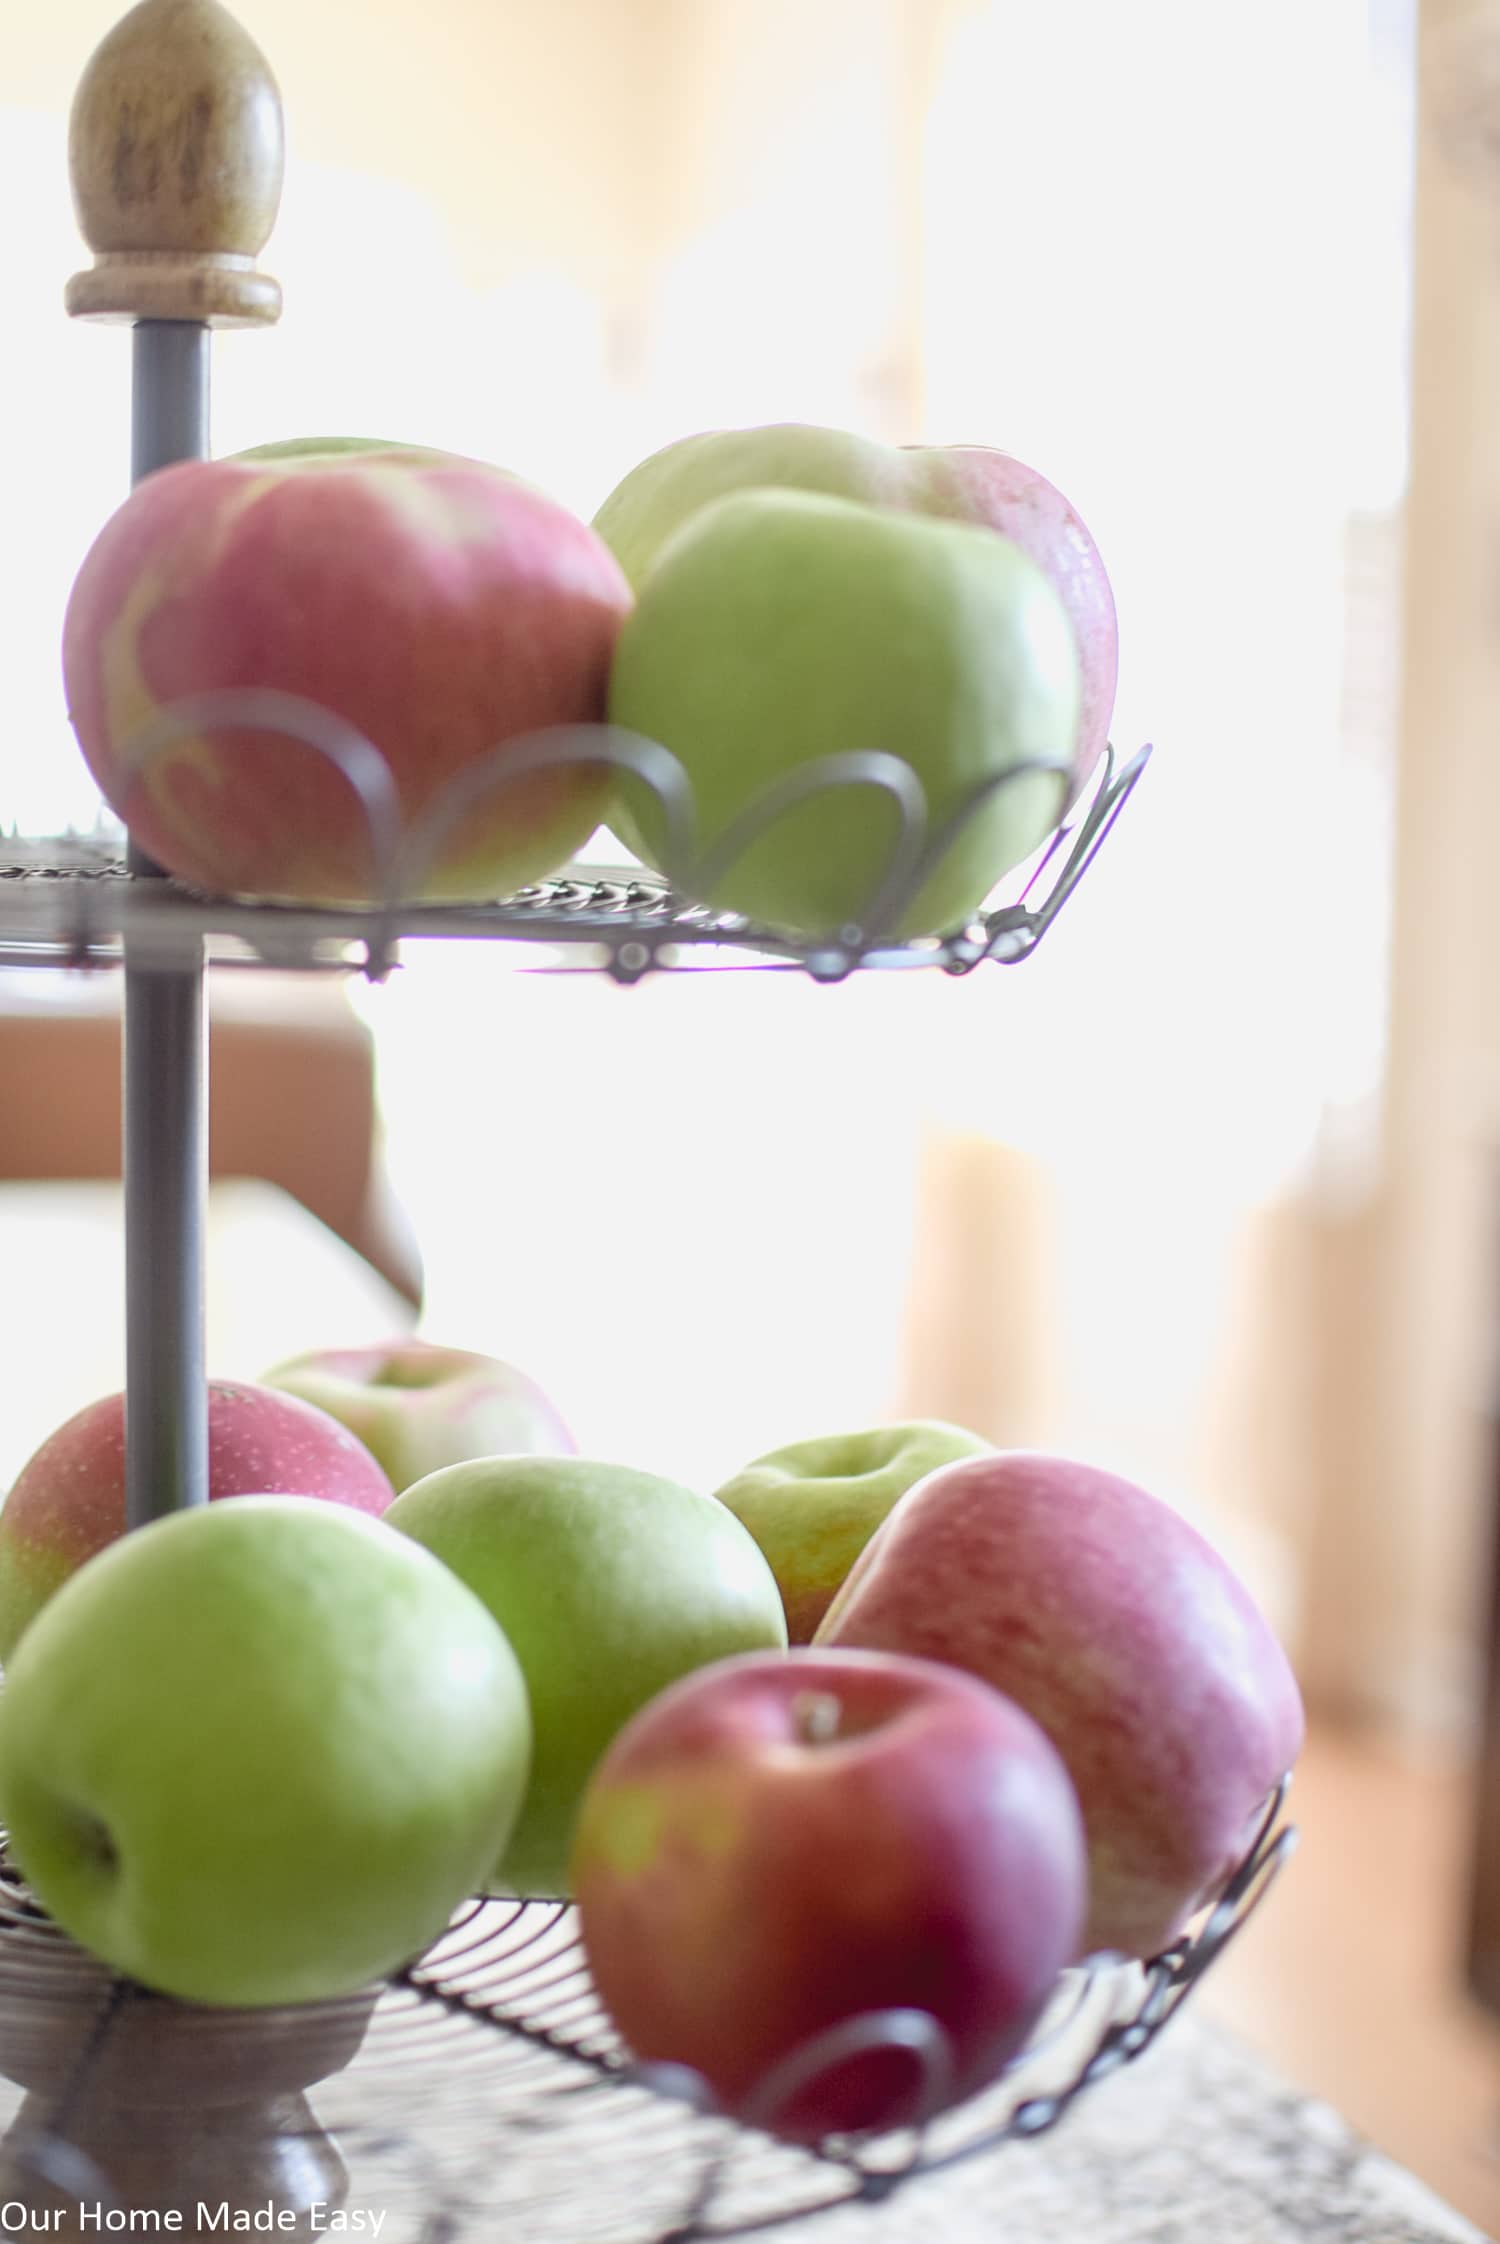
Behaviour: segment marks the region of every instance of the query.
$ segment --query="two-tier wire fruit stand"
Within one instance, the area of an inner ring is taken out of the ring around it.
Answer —
[[[938,2169],[1050,2129],[1092,2084],[1148,2046],[1260,1897],[1291,1844],[1278,1794],[1240,1871],[1186,1938],[1148,1966],[1083,1968],[1067,1975],[1031,2042],[998,2086],[959,2110],[894,2137],[793,2148],[715,2115],[689,2079],[632,2064],[591,1987],[569,1907],[476,1899],[420,1961],[362,1996],[291,2011],[194,2010],[122,1981],[67,1941],[0,1862],[0,2077],[13,2085],[0,2158],[0,2198],[40,2232],[73,2236],[162,2226],[179,2235],[249,2228],[221,2211],[267,2212],[278,2234],[377,2233],[393,2244],[504,2236],[624,2244],[759,2232],[820,2210],[880,2203]],[[128,1514],[132,1525],[207,1497],[203,1316],[207,962],[384,976],[403,945],[441,938],[491,942],[500,966],[605,972],[622,982],[701,966],[799,972],[830,982],[873,968],[964,972],[1029,956],[1071,894],[1141,775],[1145,752],[1122,764],[1111,755],[1014,894],[941,942],[897,942],[892,911],[802,943],[693,903],[680,887],[643,871],[576,867],[521,894],[475,906],[412,903],[394,874],[369,909],[318,909],[188,893],[128,844],[74,837],[0,842],[0,966],[123,972]],[[282,166],[281,106],[264,58],[217,0],[143,0],[99,48],[78,88],[70,146],[76,207],[95,262],[69,284],[68,311],[133,327],[133,478],[209,452],[210,337],[214,327],[274,322],[280,291],[256,264],[277,216]],[[327,712],[241,700],[235,714],[339,759]],[[652,745],[609,739],[590,751],[624,762],[671,794]],[[881,756],[841,757],[838,783],[902,788]],[[206,712],[184,707],[140,747],[143,758]],[[872,2016],[852,2029],[869,2041],[911,2031],[910,2020]],[[903,811],[900,843],[916,886],[923,840]],[[538,744],[540,758],[585,753],[575,740]]]

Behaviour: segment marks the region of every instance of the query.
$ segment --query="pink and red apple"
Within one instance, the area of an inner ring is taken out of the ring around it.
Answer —
[[[820,1626],[816,1642],[831,1649],[862,1648],[952,1662],[1011,1697],[1039,1723],[1069,1768],[1083,1811],[1090,1849],[1090,1902],[1085,1948],[1148,1958],[1176,1940],[1196,1910],[1215,1895],[1250,1846],[1271,1793],[1300,1751],[1304,1724],[1300,1697],[1288,1658],[1252,1598],[1215,1550],[1180,1514],[1124,1479],[1084,1463],[1012,1450],[947,1464],[907,1491],[860,1555]]]
[[[514,1365],[477,1353],[405,1337],[386,1345],[312,1351],[280,1364],[264,1374],[265,1384],[317,1406],[349,1428],[378,1460],[398,1493],[443,1467],[498,1455],[572,1455],[577,1445],[555,1407],[537,1383]]]
[[[125,1396],[115,1393],[82,1409],[49,1436],[26,1464],[0,1507],[0,1660],[8,1660],[36,1613],[83,1563],[126,1531]],[[247,1383],[215,1380],[208,1387],[209,1499],[255,1494],[295,1494],[324,1499],[378,1517],[395,1495],[389,1479],[366,1447],[332,1417],[295,1397]]]
[[[794,2139],[902,2126],[989,2083],[1023,2043],[1077,1942],[1084,1909],[1084,1849],[1077,1801],[1059,1757],[1032,1720],[994,1691],[952,1668],[894,1656],[805,1650],[722,1660],[662,1692],[619,1734],[587,1786],[573,1850],[572,1881],[590,1970],[611,2017],[638,2060],[687,2066],[703,2077],[724,2110]],[[942,2060],[929,2071],[909,2046],[879,2045],[878,2012],[925,2013]],[[854,2052],[838,2039],[869,2020],[870,2045]]]
[[[975,445],[894,447],[851,432],[792,423],[705,432],[671,443],[633,468],[600,507],[594,523],[639,591],[664,545],[691,518],[719,497],[751,488],[786,488],[985,526],[1003,534],[1040,568],[1058,594],[1076,635],[1081,683],[1072,791],[1081,788],[1106,745],[1118,677],[1118,626],[1112,589],[1096,544],[1072,503],[1040,472],[1000,450]]]
[[[447,789],[472,777],[501,743],[602,718],[614,640],[631,593],[598,535],[552,499],[490,465],[414,448],[290,444],[238,459],[174,464],[146,478],[107,522],[82,563],[65,613],[63,659],[70,714],[90,772],[140,845],[173,874],[201,888],[273,898],[360,903],[379,898],[389,866],[377,861],[366,812],[352,779],[316,750],[256,724],[206,724],[142,761],[137,744],[143,728],[175,703],[227,689],[261,689],[314,703],[370,742],[387,771],[407,841]],[[397,888],[420,898],[490,899],[556,870],[597,825],[609,773],[592,762],[485,783],[441,838],[401,860]]]

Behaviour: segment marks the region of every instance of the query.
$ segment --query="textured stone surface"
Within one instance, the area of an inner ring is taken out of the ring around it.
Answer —
[[[904,2183],[884,2203],[834,2207],[763,2232],[829,2244],[1195,2244],[1475,2244],[1481,2234],[1351,2133],[1335,2112],[1285,2087],[1251,2056],[1185,2011],[1145,2056],[1093,2087],[1048,2135],[1013,2143]],[[760,2206],[804,2204],[835,2186],[810,2163],[759,2145],[732,2153],[730,2175],[700,2230],[684,2225],[704,2163],[701,2145],[662,2114],[637,2109],[634,2091],[599,2091],[612,2109],[587,2117],[575,2098],[545,2095],[523,2120],[509,2095],[492,2100],[481,2084],[484,2059],[462,2075],[406,2082],[404,2095],[383,2068],[362,2078],[362,2066],[313,2093],[313,2103],[338,2136],[352,2177],[351,2206],[386,2211],[385,2244],[415,2244],[441,2200],[449,2222],[443,2238],[567,2239],[567,2244],[632,2244],[642,2238],[736,2233],[728,2224]]]
[[[1050,2137],[1028,2145],[1012,2145],[968,2168],[918,2183],[889,2208],[888,2221],[864,2225],[868,2238],[942,2237],[945,2244],[988,2244],[1001,2235],[1011,2244],[1222,2244],[1473,2244],[1479,2233],[1360,2141],[1331,2110],[1286,2088],[1244,2052],[1184,2014],[1139,2062],[1096,2088]],[[830,2240],[857,2232],[839,2215],[806,2230]]]
[[[370,2002],[278,2013],[195,2010],[114,1981],[47,1924],[12,1874],[0,1886],[0,2227],[45,2213],[50,2235],[102,2234],[106,2206],[139,2228],[166,2207],[183,2209],[182,2234],[265,2233],[378,2235],[384,2244],[666,2244],[752,2233],[838,2244],[1460,2244],[1484,2244],[1477,2232],[1354,2134],[1330,2108],[1296,2092],[1178,1997],[1213,1949],[1207,1935],[1175,1968],[1069,1978],[1023,2059],[987,2093],[937,2121],[924,2137],[866,2145],[861,2169],[740,2131],[621,2074],[616,2040],[587,1978],[570,1909],[489,1902],[466,1909],[417,1969]],[[895,2181],[890,2167],[920,2151],[922,2169]]]

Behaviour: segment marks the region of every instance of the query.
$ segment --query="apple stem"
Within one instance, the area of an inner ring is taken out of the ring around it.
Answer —
[[[793,1701],[792,1714],[798,1736],[805,1744],[816,1745],[833,1742],[839,1735],[842,1716],[841,1702],[833,1692],[810,1690],[799,1693]]]

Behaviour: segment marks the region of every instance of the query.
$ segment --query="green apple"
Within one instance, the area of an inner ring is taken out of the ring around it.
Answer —
[[[716,498],[747,488],[797,489],[942,518],[981,524],[1011,539],[1043,570],[1064,603],[1078,643],[1082,692],[1074,775],[1075,790],[1083,784],[1107,742],[1118,673],[1118,627],[1112,588],[1096,543],[1070,500],[1036,469],[996,448],[973,445],[896,447],[845,431],[803,423],[703,432],[672,443],[635,466],[605,501],[593,523],[635,587],[642,586],[664,544],[695,514]]]
[[[399,452],[435,458],[446,456],[430,447],[409,444],[396,440],[359,437],[323,437],[319,436],[274,440],[240,450],[231,456],[236,459],[255,462],[288,460],[360,453]]]
[[[1015,545],[990,531],[799,492],[751,491],[721,499],[695,516],[661,554],[618,638],[609,696],[612,721],[661,742],[678,757],[692,786],[697,825],[695,865],[663,866],[666,833],[659,800],[635,780],[622,779],[616,829],[644,857],[708,903],[807,939],[855,928],[905,937],[948,932],[968,921],[1003,875],[1037,848],[1060,820],[1066,797],[1078,718],[1079,666],[1071,625],[1047,578]],[[961,830],[922,879],[908,881],[892,927],[877,927],[877,905],[902,829],[892,798],[870,786],[839,785],[783,809],[725,865],[703,869],[700,859],[776,785],[822,759],[853,750],[883,751],[906,764],[922,785],[930,839],[963,813]]]
[[[769,427],[708,431],[674,441],[634,467],[612,491],[594,517],[593,527],[610,547],[636,592],[642,588],[664,546],[688,521],[717,499],[748,489],[790,489],[899,509],[908,508],[913,485],[912,455],[855,433],[803,424],[782,424]]]
[[[453,1574],[379,1520],[313,1499],[248,1495],[169,1516],[116,1541],[73,1574],[28,1628],[0,1691],[0,1815],[23,1873],[59,1925],[118,1972],[187,2001],[248,2007],[329,1998],[358,1990],[424,1948],[486,1875],[514,1823],[526,1785],[531,1735],[525,1688],[515,1657],[493,1618]]]
[[[916,1420],[795,1442],[753,1461],[717,1491],[719,1499],[746,1525],[769,1563],[782,1593],[791,1644],[807,1644],[859,1553],[904,1492],[939,1466],[990,1450],[983,1438],[946,1421]]]
[[[456,1465],[432,1474],[398,1497],[384,1518],[444,1560],[490,1609],[513,1646],[526,1678],[535,1736],[532,1777],[521,1819],[494,1867],[495,1889],[520,1894],[563,1894],[578,1803],[595,1764],[626,1720],[670,1683],[711,1661],[740,1651],[784,1649],[787,1625],[773,1574],[747,1529],[717,1500],[642,1471],[589,1459],[515,1456]]]

